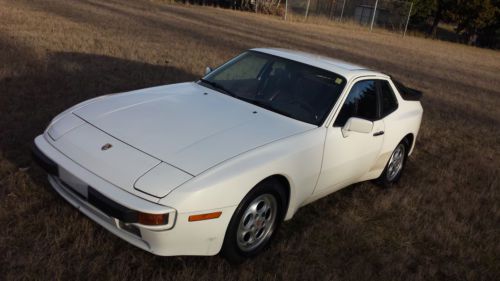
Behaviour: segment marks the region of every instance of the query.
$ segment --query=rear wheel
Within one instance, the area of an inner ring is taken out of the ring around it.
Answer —
[[[242,201],[233,215],[226,233],[221,254],[229,261],[233,263],[241,263],[246,259],[255,256],[267,247],[277,230],[283,217],[283,212],[282,210],[284,194],[282,188],[274,181],[270,180],[261,183],[254,188]]]
[[[392,153],[386,166],[382,174],[376,181],[378,183],[385,186],[389,186],[398,182],[401,176],[405,166],[409,150],[409,145],[406,139],[402,140],[396,147]]]

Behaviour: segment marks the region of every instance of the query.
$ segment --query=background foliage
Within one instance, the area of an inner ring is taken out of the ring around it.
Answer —
[[[439,23],[444,22],[452,24],[454,31],[458,36],[460,42],[475,45],[489,47],[498,48],[500,43],[500,0],[414,0],[414,10],[411,23],[414,28],[426,30],[428,36],[436,37]]]
[[[410,24],[410,28],[416,31],[422,31],[429,37],[449,40],[471,45],[492,48],[500,48],[500,0],[406,0],[413,3],[413,7]],[[213,6],[272,14],[283,16],[284,7],[286,0],[173,0],[180,2],[193,4]],[[452,26],[451,31],[452,34],[446,34],[445,30],[440,30],[440,24],[445,23]],[[333,3],[344,0],[330,0],[326,2]],[[367,4],[373,5],[374,1],[368,1]],[[312,5],[319,0],[311,0]],[[308,1],[304,0],[304,5],[307,5]],[[353,0],[345,0],[348,2]]]

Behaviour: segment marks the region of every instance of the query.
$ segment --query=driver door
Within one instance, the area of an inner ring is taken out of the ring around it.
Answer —
[[[362,80],[356,82],[352,87],[332,127],[328,128],[325,142],[323,162],[321,173],[315,190],[315,194],[328,194],[355,182],[372,168],[380,153],[384,138],[384,121],[379,119],[380,113],[380,108],[377,91],[377,80]],[[369,132],[363,132],[349,131],[347,134],[341,130],[352,116],[366,120],[371,121],[373,125]]]

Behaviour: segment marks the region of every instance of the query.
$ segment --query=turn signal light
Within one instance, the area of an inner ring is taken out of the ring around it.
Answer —
[[[215,219],[220,217],[222,213],[221,211],[217,212],[202,214],[189,216],[188,220],[189,222],[198,221],[204,220]]]
[[[163,225],[168,223],[168,214],[156,214],[140,213],[139,211],[138,216],[138,223],[145,225]]]

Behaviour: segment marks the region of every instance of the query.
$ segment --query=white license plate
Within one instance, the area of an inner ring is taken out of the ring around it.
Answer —
[[[86,198],[88,198],[88,185],[74,176],[63,168],[59,166],[59,176],[60,180],[66,184],[70,188],[75,192],[76,192]]]

